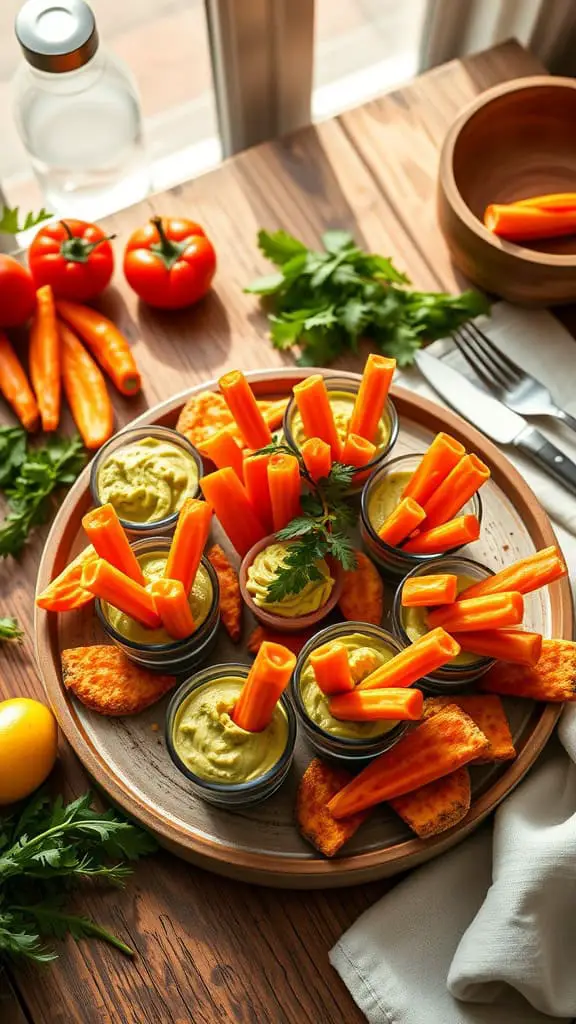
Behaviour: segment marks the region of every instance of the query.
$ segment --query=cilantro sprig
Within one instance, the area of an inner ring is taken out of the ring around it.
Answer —
[[[411,290],[409,278],[395,267],[390,258],[362,251],[347,231],[328,231],[322,237],[324,251],[310,250],[299,240],[283,231],[269,232],[262,230],[257,234],[260,251],[280,270],[253,282],[244,291],[264,297],[267,308],[273,346],[284,351],[298,346],[300,365],[326,365],[348,349],[356,353],[360,338],[367,338],[382,352],[397,359],[399,366],[410,365],[423,339],[431,340],[448,335],[463,322],[486,311],[489,305],[485,297],[475,291],[466,291],[456,296],[438,292],[429,293]]]
[[[43,222],[52,218],[54,215],[43,208],[37,213],[29,212],[25,215],[21,215],[18,206],[12,208],[5,206],[0,209],[0,232],[14,235],[27,230]]]

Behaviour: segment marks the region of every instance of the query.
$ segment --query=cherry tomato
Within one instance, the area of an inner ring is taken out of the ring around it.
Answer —
[[[96,225],[73,219],[69,219],[49,224],[41,229],[35,237],[29,249],[29,266],[37,288],[44,285],[50,285],[56,298],[82,302],[90,300],[99,295],[109,283],[114,269],[114,258],[110,240],[116,236],[108,236]]]
[[[57,724],[52,712],[43,703],[27,698],[13,698],[0,703],[0,806],[14,802],[27,796],[43,783],[53,768],[57,754]]]
[[[132,234],[126,246],[124,257],[124,273],[129,284],[142,300],[152,306],[165,309],[180,309],[195,303],[208,292],[216,269],[216,256],[214,248],[200,225],[187,219],[153,217],[149,223]]]
[[[26,323],[33,314],[36,303],[36,293],[34,283],[30,272],[15,259],[8,255],[0,254],[0,327],[15,327]]]

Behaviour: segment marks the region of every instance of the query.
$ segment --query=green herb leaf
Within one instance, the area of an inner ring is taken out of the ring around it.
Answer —
[[[16,619],[11,617],[0,617],[0,641],[20,641],[24,635],[23,631],[20,627]]]
[[[244,292],[249,293],[263,295],[270,295],[276,293],[284,282],[284,278],[283,274],[271,274],[259,278],[254,281],[244,289]]]
[[[44,221],[51,219],[54,215],[43,208],[37,214],[30,212],[26,214],[21,224],[19,221],[20,215],[18,206],[11,208],[5,205],[0,212],[0,232],[14,235],[29,229]]]
[[[262,230],[258,234],[258,245],[263,254],[272,262],[280,267],[293,257],[300,254],[305,254],[307,250],[304,244],[281,229],[272,233]]]

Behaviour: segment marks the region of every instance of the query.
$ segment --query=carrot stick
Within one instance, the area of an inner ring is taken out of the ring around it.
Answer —
[[[160,624],[160,617],[157,612],[154,601],[148,590],[102,559],[85,561],[82,571],[81,582],[82,588],[89,591],[96,597],[107,602],[147,627],[156,629]]]
[[[540,658],[542,647],[542,636],[537,633],[511,629],[491,630],[454,633],[454,637],[460,645],[462,650],[482,656],[492,657],[502,661],[531,666],[535,665]]]
[[[340,457],[340,461],[344,464],[360,468],[364,466],[373,459],[377,449],[373,443],[362,437],[356,434],[348,433]]]
[[[313,669],[315,680],[322,693],[329,695],[340,693],[354,689],[354,683],[346,647],[342,643],[336,642],[319,647],[310,654],[310,663]]]
[[[425,513],[422,507],[410,497],[402,499],[386,519],[378,531],[379,538],[390,546],[397,546],[410,535],[415,528],[425,519]]]
[[[33,431],[37,428],[39,419],[39,410],[36,400],[25,373],[5,333],[0,330],[0,391],[4,396],[25,428],[29,431]]]
[[[525,240],[555,237],[576,233],[576,209],[564,210],[543,209],[518,203],[516,204],[489,204],[484,213],[484,224],[493,233],[508,240],[520,242]]]
[[[554,545],[537,552],[506,567],[495,574],[470,586],[460,594],[460,599],[464,599],[507,591],[513,591],[526,594],[558,580],[567,574],[567,569],[560,552]]]
[[[59,300],[56,304],[58,315],[77,332],[120,392],[125,395],[133,395],[141,389],[141,378],[128,342],[112,321],[96,310],[74,302]]]
[[[517,592],[506,592],[457,601],[451,606],[440,608],[427,615],[427,623],[430,628],[440,627],[450,632],[461,632],[507,628],[518,625],[522,620],[524,608],[523,596]]]
[[[417,720],[421,718],[423,703],[423,695],[421,691],[412,689],[396,689],[388,688],[345,693],[332,697],[329,703],[330,712],[336,719],[354,721],[395,720]]]
[[[138,560],[133,550],[112,504],[107,503],[88,512],[82,519],[82,525],[99,558],[103,559],[144,587],[146,582]]]
[[[307,438],[318,437],[326,442],[330,447],[333,460],[339,460],[341,445],[340,440],[336,427],[324,379],[321,375],[315,374],[296,384],[293,389],[294,398],[302,419],[305,434]]]
[[[228,467],[202,477],[200,484],[207,503],[211,506],[236,551],[243,557],[254,544],[266,535],[266,531],[248,498],[246,492],[233,470]]]
[[[555,193],[526,198],[521,200],[514,200],[514,205],[529,207],[535,207],[539,209],[561,211],[569,211],[576,210],[576,192],[567,192],[565,193]]]
[[[40,410],[43,431],[55,431],[59,425],[61,397],[61,346],[56,317],[54,298],[50,284],[38,288],[36,295],[36,309],[30,330],[29,343],[29,363],[31,380]]]
[[[314,482],[328,477],[332,466],[332,459],[331,450],[329,444],[322,439],[313,437],[306,440],[302,446],[301,451],[305,466]]]
[[[272,437],[270,430],[265,421],[250,386],[241,371],[233,370],[220,378],[219,383],[220,390],[248,448],[258,449],[270,444]]]
[[[434,554],[449,550],[477,540],[480,534],[480,523],[475,515],[465,515],[453,519],[429,530],[423,530],[414,537],[410,539],[403,546],[403,551],[415,554]]]
[[[103,375],[95,362],[72,330],[62,321],[58,321],[61,346],[62,375],[65,394],[73,416],[85,446],[90,449],[97,449],[112,436],[114,428],[114,412]]]
[[[372,443],[377,434],[378,426],[381,419],[396,366],[396,360],[371,353],[367,359],[348,428],[348,434],[354,434]]]
[[[188,596],[192,588],[208,536],[212,518],[212,509],[207,503],[198,499],[188,498],[183,503],[179,513],[175,531],[171,544],[164,574],[166,578],[180,581],[183,585],[186,596]]]
[[[272,509],[268,480],[268,466],[271,455],[263,454],[254,454],[250,452],[245,452],[243,466],[244,483],[247,496],[256,514],[263,524],[267,532],[272,532],[273,528]]]
[[[163,626],[170,636],[176,640],[183,640],[190,636],[196,628],[185,589],[180,580],[164,579],[155,580],[150,586],[149,591],[152,596]]]
[[[457,592],[457,576],[452,574],[431,574],[417,577],[412,577],[406,580],[402,588],[401,603],[403,607],[424,607],[451,604],[456,600]]]
[[[410,497],[423,506],[431,497],[435,490],[457,464],[465,453],[465,448],[460,442],[444,432],[439,432],[434,439],[425,453],[418,467],[409,480],[402,493],[402,497]]]
[[[490,477],[490,469],[473,453],[462,457],[456,465],[437,488],[432,496],[423,506],[426,513],[426,529],[428,530],[445,523],[456,515],[470,499],[473,495]]]
[[[378,668],[357,685],[357,689],[379,689],[385,687],[407,687],[449,662],[460,653],[460,645],[443,629],[435,629],[425,635]]]
[[[267,475],[272,509],[273,528],[275,533],[287,525],[292,519],[301,514],[300,496],[301,488],[301,480],[298,460],[295,456],[279,453],[271,456],[268,465]]]
[[[44,610],[59,612],[72,610],[83,606],[93,600],[94,594],[82,588],[80,584],[84,563],[88,561],[95,561],[98,557],[92,545],[88,545],[48,586],[41,594],[36,597],[36,605]]]
[[[229,466],[234,470],[241,482],[243,482],[243,454],[242,449],[228,430],[225,428],[211,435],[202,442],[203,453],[220,469]]]
[[[281,427],[288,402],[288,398],[285,398],[269,402],[264,402],[264,406],[261,410],[266,424],[271,431],[276,430]]]
[[[270,724],[277,704],[289,681],[296,663],[296,656],[283,645],[265,641],[261,645],[232,713],[232,720],[241,728],[250,732],[260,732]]]

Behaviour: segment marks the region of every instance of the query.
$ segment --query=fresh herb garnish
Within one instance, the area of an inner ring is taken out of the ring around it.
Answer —
[[[20,627],[18,621],[12,617],[0,617],[0,642],[9,641],[20,641],[24,635],[23,631]]]
[[[410,290],[408,277],[396,269],[391,259],[362,251],[347,231],[329,231],[323,235],[324,252],[309,250],[302,242],[283,231],[269,232],[262,230],[258,233],[258,244],[264,255],[280,268],[278,272],[254,281],[244,291],[266,297],[273,310],[269,314],[273,347],[284,350],[299,346],[299,365],[325,365],[347,350],[356,352],[360,338],[367,338],[382,352],[397,359],[399,366],[410,364],[423,339],[431,340],[448,335],[463,322],[488,310],[489,304],[485,297],[476,291],[466,291],[456,296],[438,292],[428,293]]]
[[[22,223],[19,223],[20,214],[18,206],[11,208],[5,205],[0,212],[0,232],[14,235],[27,230],[43,222],[52,218],[54,215],[43,208],[37,214],[30,212],[26,214]]]

